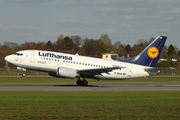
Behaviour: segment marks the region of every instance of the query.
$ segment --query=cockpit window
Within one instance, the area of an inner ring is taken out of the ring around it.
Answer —
[[[20,53],[13,53],[18,56],[22,56],[24,54]]]

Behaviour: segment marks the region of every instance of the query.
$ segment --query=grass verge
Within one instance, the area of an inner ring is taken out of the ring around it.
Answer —
[[[180,119],[180,92],[0,92],[1,99],[0,100],[0,119],[16,119],[20,120],[31,119],[35,120],[46,119],[69,119],[73,120],[86,119],[94,119],[103,120],[107,119],[111,120],[115,119],[132,120],[141,119],[146,120],[151,119],[155,120],[160,119],[164,119],[168,120],[175,119]]]

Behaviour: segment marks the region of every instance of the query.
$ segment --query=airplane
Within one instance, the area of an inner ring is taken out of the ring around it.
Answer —
[[[117,80],[130,79],[144,77],[157,75],[160,71],[161,69],[156,67],[158,61],[160,57],[160,55],[165,44],[167,37],[165,36],[159,36],[151,43],[140,53],[135,57],[133,58],[125,59],[117,61],[115,60],[105,60],[100,58],[96,58],[83,56],[76,54],[69,54],[57,52],[40,50],[22,50],[10,55],[6,56],[5,59],[8,62],[16,66],[18,70],[26,71],[26,69],[31,70],[45,72],[47,72],[50,76],[62,78],[78,78],[76,82],[77,86],[87,86],[89,82],[85,79],[87,78],[91,78],[99,80],[101,79],[112,80]],[[25,72],[23,72],[22,75],[25,76]],[[83,78],[83,80],[80,79]]]

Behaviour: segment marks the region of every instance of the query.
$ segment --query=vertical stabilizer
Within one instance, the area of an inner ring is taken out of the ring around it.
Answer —
[[[165,44],[167,37],[165,36],[159,36],[150,44],[138,55],[135,58],[122,60],[120,61],[127,62],[140,65],[152,67],[156,67],[158,61],[160,57],[160,55]]]

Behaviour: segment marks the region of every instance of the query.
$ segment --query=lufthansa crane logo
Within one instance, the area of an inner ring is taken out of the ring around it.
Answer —
[[[159,54],[159,49],[158,51],[157,47],[153,46],[149,48],[147,52],[148,56],[153,59],[155,59]]]

